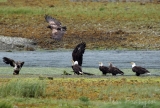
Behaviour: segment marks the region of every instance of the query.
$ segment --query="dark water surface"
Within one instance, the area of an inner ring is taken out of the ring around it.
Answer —
[[[120,68],[131,68],[131,66],[130,62],[134,62],[138,65],[145,67],[149,69],[159,69],[160,67],[160,51],[110,51],[106,50],[104,51],[86,50],[84,54],[83,61],[83,67],[90,67],[97,68],[98,66],[98,62],[103,62],[104,65],[108,66],[108,63],[111,62],[116,66]],[[3,56],[11,58],[15,60],[25,61],[25,67],[70,67],[71,65],[72,54],[72,50],[59,51],[55,50],[57,51],[25,51],[17,52],[19,51],[11,52],[0,52],[0,59],[1,57],[0,63],[0,67],[9,65],[4,64],[2,60]]]

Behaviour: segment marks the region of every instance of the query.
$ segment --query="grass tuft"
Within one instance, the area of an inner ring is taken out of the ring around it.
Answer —
[[[4,97],[11,96],[27,97],[33,97],[31,98],[36,97],[34,98],[38,97],[43,96],[45,95],[45,91],[46,87],[44,81],[34,80],[27,80],[17,79],[19,80],[14,80],[9,82],[1,87],[0,90],[0,96]]]
[[[1,102],[0,103],[0,108],[13,108],[13,106],[9,103],[3,101]]]
[[[82,96],[82,97],[79,98],[80,101],[85,102],[89,102],[89,98],[87,97]]]

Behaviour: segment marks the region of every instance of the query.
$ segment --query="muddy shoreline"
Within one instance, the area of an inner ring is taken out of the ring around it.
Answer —
[[[126,49],[133,50],[160,50],[160,29],[159,10],[159,4],[153,3],[147,3],[142,5],[139,3],[118,3],[112,4],[114,3],[87,2],[88,6],[86,10],[86,2],[76,3],[78,2],[70,2],[67,0],[64,1],[68,6],[66,7],[62,2],[58,0],[54,1],[46,2],[46,0],[36,1],[38,0],[27,2],[23,1],[19,2],[19,0],[10,0],[0,4],[0,5],[5,7],[1,8],[2,12],[0,22],[0,35],[8,36],[13,37],[21,37],[29,39],[35,40],[37,45],[41,49],[53,50],[61,48],[66,49],[72,49],[79,43],[83,41],[87,43],[86,49],[107,50],[122,50]],[[43,17],[47,14],[61,21],[61,23],[67,27],[67,31],[63,37],[62,41],[57,41],[51,38],[51,30],[47,28],[48,24]],[[14,49],[19,50],[34,50],[37,49],[29,45],[21,45],[7,44],[4,42],[0,42],[1,46],[0,50],[10,50]],[[60,9],[65,9],[61,13]],[[22,10],[19,6],[23,6]],[[69,7],[76,7],[75,9]],[[69,15],[65,13],[70,13]],[[7,8],[10,7],[10,9]]]

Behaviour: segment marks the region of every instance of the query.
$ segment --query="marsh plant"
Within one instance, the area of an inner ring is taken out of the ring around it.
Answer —
[[[34,98],[38,97],[43,96],[45,95],[46,85],[44,81],[36,80],[28,80],[30,79],[26,80],[19,79],[11,81],[6,84],[2,85],[0,89],[0,96],[4,97],[11,96],[27,97],[34,97]]]

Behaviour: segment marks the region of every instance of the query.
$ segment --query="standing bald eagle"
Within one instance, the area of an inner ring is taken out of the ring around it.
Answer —
[[[16,61],[15,61],[12,59],[5,57],[3,57],[3,62],[7,64],[11,64],[9,65],[15,68],[14,69],[13,75],[18,75],[19,73],[19,72],[24,64],[24,62]]]
[[[81,75],[83,74],[88,75],[94,75],[94,74],[86,72],[82,72],[82,70],[81,66],[78,65],[78,61],[75,61],[75,63],[72,59],[72,67],[74,74]]]
[[[76,62],[72,61],[72,67],[74,74],[80,75],[81,74],[82,75],[83,74],[81,66],[78,65],[78,61],[74,61]]]
[[[51,16],[46,15],[45,18],[46,22],[47,22],[50,24],[46,27],[49,28],[52,30],[52,36],[51,37],[56,40],[61,40],[61,39],[63,36],[67,28],[65,27],[67,26],[62,26],[61,23],[62,22],[60,22],[56,19],[51,17]]]
[[[132,71],[136,73],[136,76],[140,76],[140,74],[146,74],[144,73],[149,74],[151,73],[146,69],[140,66],[135,66],[137,65],[133,62],[131,62],[132,66]]]
[[[106,66],[103,66],[103,63],[101,62],[99,62],[99,69],[102,73],[103,75],[107,75],[105,74],[110,73],[109,70],[110,69]]]
[[[113,77],[114,76],[117,74],[125,75],[124,74],[124,72],[123,72],[118,68],[112,65],[112,63],[109,63],[109,72],[112,73]]]
[[[73,61],[78,61],[78,63],[81,67],[82,65],[83,59],[83,55],[85,51],[86,44],[87,43],[83,42],[79,44],[74,48],[74,49],[72,53],[72,57]]]

